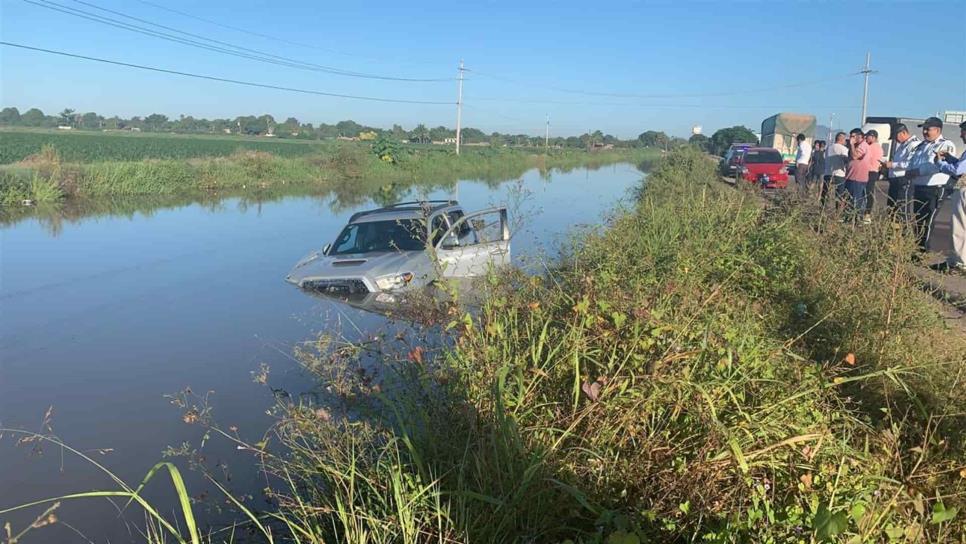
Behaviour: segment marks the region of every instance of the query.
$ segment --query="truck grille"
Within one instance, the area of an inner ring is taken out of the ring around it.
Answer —
[[[310,289],[326,293],[345,294],[357,294],[370,292],[365,283],[360,279],[331,279],[329,280],[316,280],[305,282],[304,287]]]

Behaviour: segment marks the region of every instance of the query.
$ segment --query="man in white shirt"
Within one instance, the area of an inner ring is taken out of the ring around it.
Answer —
[[[811,149],[806,143],[806,136],[803,134],[798,134],[796,138],[798,144],[796,156],[796,167],[795,176],[799,191],[803,194],[807,194],[808,186],[808,173],[811,156]]]
[[[884,163],[888,169],[888,206],[895,220],[905,223],[912,218],[911,201],[911,188],[910,179],[906,176],[906,172],[915,151],[922,141],[919,136],[911,135],[906,124],[898,124],[895,128],[894,139],[896,143],[892,155],[892,159]]]
[[[913,154],[906,175],[910,178],[913,189],[914,206],[916,215],[915,224],[920,248],[924,251],[928,250],[928,241],[931,234],[934,218],[946,194],[949,175],[941,171],[936,155],[955,155],[955,145],[942,136],[942,121],[936,117],[929,117],[922,125],[923,140]]]
[[[826,174],[825,181],[822,187],[821,196],[821,205],[824,207],[829,196],[836,198],[835,205],[837,210],[840,206],[840,201],[836,197],[844,183],[847,162],[848,160],[848,149],[845,145],[847,135],[843,132],[838,132],[835,136],[834,143],[827,148],[826,153]]]

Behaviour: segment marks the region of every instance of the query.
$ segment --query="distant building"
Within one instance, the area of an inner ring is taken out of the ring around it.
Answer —
[[[57,129],[62,130],[73,130],[73,128],[74,127],[70,126],[61,125],[57,127]]]

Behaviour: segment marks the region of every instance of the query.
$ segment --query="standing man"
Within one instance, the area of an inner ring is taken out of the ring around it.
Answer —
[[[951,154],[939,153],[941,160],[939,164],[940,172],[951,176],[959,178],[951,200],[952,210],[951,229],[952,233],[953,253],[945,263],[941,263],[937,268],[954,271],[960,274],[966,274],[966,150],[959,159],[955,159]],[[961,140],[966,144],[966,122],[959,124]]]
[[[816,140],[813,149],[811,163],[811,167],[810,186],[814,184],[818,184],[822,182],[826,169],[825,141],[821,140]]]
[[[806,143],[806,135],[799,133],[796,138],[798,145],[796,155],[796,167],[795,176],[800,194],[806,194],[808,187],[808,173],[811,154],[811,150]]]
[[[918,136],[911,135],[906,125],[898,124],[895,128],[895,136],[896,146],[893,153],[893,159],[884,163],[888,169],[887,175],[889,183],[888,194],[888,206],[895,220],[904,224],[912,218],[911,201],[911,190],[910,181],[905,172],[909,166],[912,157],[916,149],[922,141]]]
[[[858,219],[859,215],[864,213],[866,206],[866,188],[868,181],[869,170],[867,158],[869,147],[861,129],[855,128],[850,131],[849,137],[850,147],[848,164],[846,170],[846,179],[844,187],[844,193],[846,204],[846,216],[842,222]]]
[[[916,149],[912,157],[907,174],[913,187],[916,232],[920,249],[927,252],[929,246],[928,242],[931,234],[934,218],[946,193],[946,186],[950,176],[940,171],[938,156],[955,154],[955,145],[942,136],[942,121],[936,117],[930,117],[918,126],[922,129],[923,141]]]
[[[864,224],[870,224],[872,220],[872,213],[874,205],[876,185],[880,175],[879,171],[882,166],[882,162],[883,152],[881,144],[879,144],[877,131],[873,129],[868,131],[865,135],[865,141],[869,147],[866,158],[869,170],[869,178],[866,191],[866,206],[863,221]]]
[[[827,175],[821,191],[821,205],[824,207],[829,194],[835,201],[835,207],[838,211],[841,201],[840,195],[844,183],[848,161],[849,150],[846,146],[846,139],[847,135],[843,132],[838,132],[835,136],[834,142],[828,149],[826,153],[826,167]]]

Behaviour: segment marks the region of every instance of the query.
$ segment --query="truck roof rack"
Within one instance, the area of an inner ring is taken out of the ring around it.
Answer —
[[[395,203],[385,207],[383,209],[427,204],[441,204],[450,205],[458,203],[454,200],[423,200],[419,201],[411,201]]]
[[[350,217],[349,221],[350,223],[361,217],[377,213],[388,211],[415,210],[419,210],[426,206],[431,211],[448,206],[457,204],[456,200],[425,200],[421,201],[417,201],[401,202],[374,209],[357,212]]]

